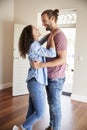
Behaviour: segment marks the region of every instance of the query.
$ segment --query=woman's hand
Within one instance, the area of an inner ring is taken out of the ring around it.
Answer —
[[[54,38],[59,31],[58,30],[54,30],[56,31],[51,32],[49,38],[49,44],[47,46],[48,49],[52,47],[53,48],[55,48],[55,43]]]
[[[55,47],[54,36],[52,32],[49,37],[50,40],[48,48],[54,48],[55,50]]]
[[[30,63],[33,69],[34,67],[36,69],[41,68],[41,62],[39,61],[34,61]]]

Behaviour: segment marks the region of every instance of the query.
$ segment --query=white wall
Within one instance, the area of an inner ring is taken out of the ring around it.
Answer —
[[[14,19],[15,23],[26,24],[37,24],[37,13],[50,8],[54,9],[56,8],[64,10],[67,9],[77,9],[77,27],[76,36],[75,53],[75,64],[74,75],[74,79],[73,90],[72,99],[74,99],[87,102],[87,78],[86,80],[87,75],[87,71],[86,67],[87,63],[87,40],[86,36],[87,26],[87,14],[86,16],[87,8],[87,0],[49,0],[44,0],[43,2],[40,0],[32,0],[34,1],[26,0],[15,0],[14,7]],[[79,57],[81,58],[78,58]]]
[[[3,89],[7,87],[11,86],[12,78],[12,71],[13,57],[13,53],[12,55],[13,51],[13,24],[14,12],[13,14],[14,8],[14,0],[0,0],[0,89]]]

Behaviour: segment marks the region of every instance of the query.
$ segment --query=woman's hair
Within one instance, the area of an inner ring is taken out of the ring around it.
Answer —
[[[24,27],[24,29],[23,29],[19,39],[19,48],[20,56],[22,56],[22,58],[26,58],[26,54],[28,53],[30,46],[34,40],[32,32],[32,25],[27,25],[29,26]]]
[[[43,11],[41,15],[41,16],[45,14],[47,14],[50,19],[53,15],[55,18],[55,23],[57,21],[59,14],[59,10],[57,9],[53,10],[50,9]]]

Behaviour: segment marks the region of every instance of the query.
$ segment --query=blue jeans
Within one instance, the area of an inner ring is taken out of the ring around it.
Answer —
[[[66,78],[62,78],[58,79],[48,79],[48,86],[46,86],[47,95],[49,107],[50,119],[50,126],[51,126],[53,130],[60,130],[61,128],[61,94],[63,86],[65,79]]]
[[[45,106],[46,102],[45,98],[46,100],[45,96],[46,98],[45,93],[44,89],[45,91],[45,89],[43,85],[42,85],[38,82],[37,82],[35,78],[33,78],[30,80],[29,81],[27,85],[29,92],[30,96],[29,94],[29,103],[27,115],[26,120],[23,124],[22,127],[27,130],[32,130],[32,128],[33,124],[37,122],[43,115],[45,111]]]

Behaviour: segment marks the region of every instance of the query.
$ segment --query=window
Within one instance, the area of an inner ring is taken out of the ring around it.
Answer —
[[[76,27],[76,18],[77,14],[76,16],[76,10],[67,10],[65,11],[60,11],[60,13],[58,19],[58,25],[62,28],[66,28],[68,27],[71,28],[69,27],[74,28]]]

